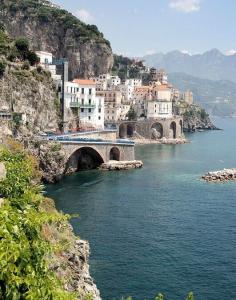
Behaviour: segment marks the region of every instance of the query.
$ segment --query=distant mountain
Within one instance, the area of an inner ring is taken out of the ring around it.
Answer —
[[[183,91],[189,89],[193,92],[194,96],[194,101],[202,105],[207,111],[209,113],[213,115],[224,116],[236,116],[236,83],[226,80],[222,80],[216,81],[205,79],[198,78],[187,74],[181,73],[169,73],[169,81],[177,88]]]
[[[179,72],[185,73],[196,77],[209,79],[214,80],[228,80],[236,82],[236,55],[231,55],[229,56],[225,55],[215,48],[202,54],[192,55],[187,54],[179,51],[173,51],[166,54],[161,53],[157,53],[152,55],[145,56],[143,58],[149,66],[160,68],[164,68],[168,73]]]

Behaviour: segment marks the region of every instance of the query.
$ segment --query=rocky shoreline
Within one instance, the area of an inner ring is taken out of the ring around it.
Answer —
[[[234,168],[232,169],[227,169],[216,171],[209,172],[203,176],[202,175],[202,179],[208,182],[224,182],[229,181],[236,180],[236,169]]]
[[[138,169],[143,167],[143,163],[144,162],[135,160],[136,161],[110,161],[101,165],[99,169],[102,170],[106,170],[110,171],[115,170],[123,170]]]
[[[163,144],[170,145],[185,144],[190,142],[188,140],[184,138],[174,139],[169,139],[163,138],[158,140],[148,139],[136,139],[134,140],[137,145],[141,145],[154,144]]]

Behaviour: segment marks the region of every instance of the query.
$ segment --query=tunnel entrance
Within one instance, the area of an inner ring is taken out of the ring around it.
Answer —
[[[95,169],[99,167],[104,162],[100,154],[94,149],[90,147],[83,147],[74,152],[71,156],[68,161],[66,171],[67,169],[67,173],[78,172],[78,171]]]
[[[110,151],[110,160],[113,160],[120,161],[120,152],[118,148],[117,147],[113,147]]]
[[[175,139],[176,139],[176,123],[174,122],[173,121],[170,125],[169,137]]]
[[[134,125],[132,124],[128,124],[127,127],[127,137],[132,138],[134,135]]]
[[[156,123],[152,125],[151,132],[151,138],[155,140],[163,138],[163,127],[161,123]]]

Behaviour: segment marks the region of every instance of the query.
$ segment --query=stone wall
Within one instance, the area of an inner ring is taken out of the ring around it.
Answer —
[[[170,139],[180,139],[184,137],[183,130],[183,118],[179,116],[174,116],[176,117],[166,119],[162,118],[153,119],[141,121],[124,121],[119,123],[119,137],[124,138],[128,137],[130,138],[140,136],[147,139],[159,139],[163,138]]]

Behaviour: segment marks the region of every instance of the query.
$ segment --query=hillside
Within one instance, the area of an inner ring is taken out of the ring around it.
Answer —
[[[207,80],[202,79],[182,73],[173,73],[169,75],[169,80],[174,86],[183,91],[189,89],[193,92],[194,96],[194,100],[205,108],[207,112],[213,115],[224,116],[232,116],[236,114],[236,84],[230,81],[222,80],[219,81]]]
[[[227,56],[221,53],[218,49],[213,49],[202,54],[192,55],[187,54],[179,51],[173,51],[165,54],[161,53],[150,55],[143,57],[147,64],[158,68],[163,68],[169,73],[178,72],[182,72],[196,77],[209,79],[212,80],[228,80],[236,82],[236,55]]]
[[[11,114],[14,122],[9,122],[5,119],[0,120],[0,124],[1,128],[0,135],[9,130],[16,134],[27,135],[37,134],[38,132],[46,130],[52,130],[58,128],[58,110],[59,104],[57,94],[50,73],[43,70],[39,67],[34,66],[38,59],[35,53],[29,49],[28,42],[23,39],[14,40],[9,37],[4,30],[0,28],[0,111]]]
[[[67,57],[69,61],[70,77],[81,76],[87,76],[100,74],[108,72],[112,68],[113,62],[113,56],[109,41],[104,38],[102,33],[100,33],[95,25],[86,25],[70,13],[56,7],[52,7],[45,2],[38,0],[0,0],[0,20],[5,26],[7,30],[12,37],[24,36],[28,38],[33,49],[47,51],[53,53],[55,57],[60,58]]]

